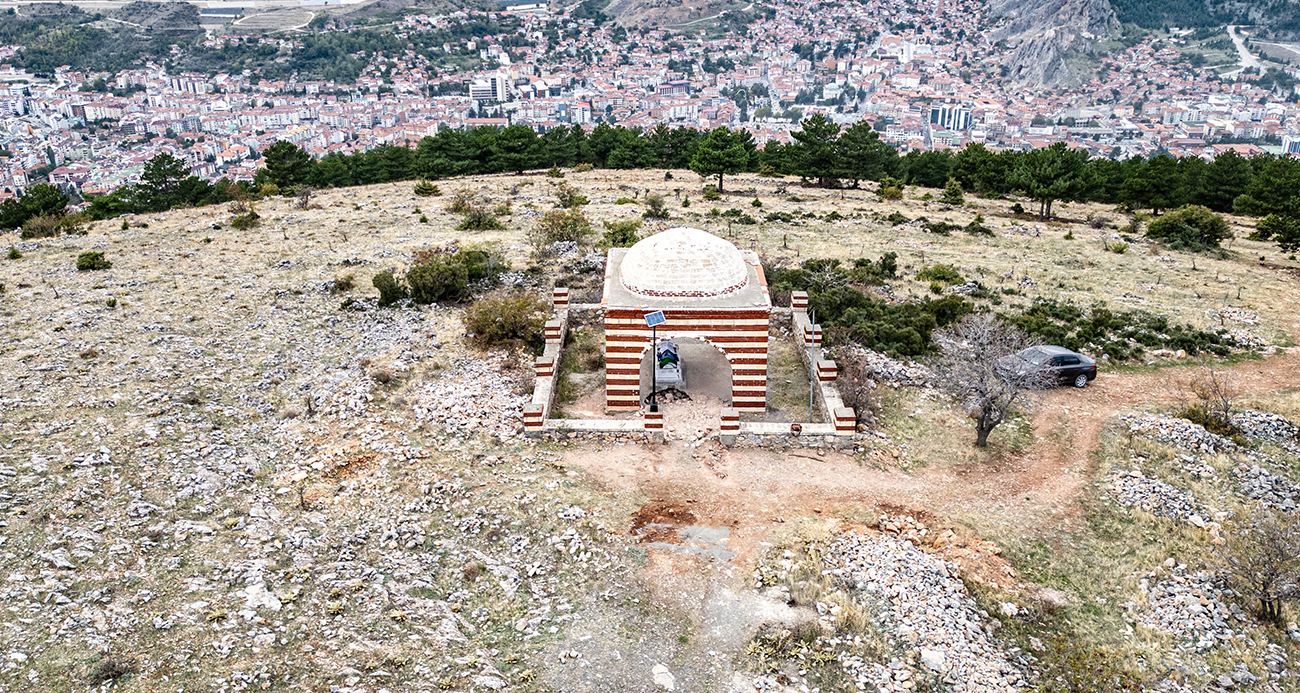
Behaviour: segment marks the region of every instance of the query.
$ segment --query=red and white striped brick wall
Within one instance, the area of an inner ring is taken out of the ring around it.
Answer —
[[[725,355],[732,369],[732,407],[748,410],[761,410],[765,407],[769,310],[765,307],[736,309],[698,308],[665,309],[666,322],[657,329],[658,339],[693,338],[708,342]],[[652,330],[644,324],[645,309],[610,308],[605,315],[605,347],[607,386],[607,409],[612,410],[635,410],[640,408],[643,395],[640,388],[640,363],[651,344]]]

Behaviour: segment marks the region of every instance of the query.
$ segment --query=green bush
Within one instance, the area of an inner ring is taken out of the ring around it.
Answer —
[[[884,219],[894,226],[902,225],[911,221],[909,218],[897,211],[893,211]]]
[[[457,229],[467,231],[478,231],[499,230],[504,228],[494,213],[483,207],[475,205],[471,207],[465,212]]]
[[[553,166],[547,170],[546,175],[548,177],[561,179],[565,177],[565,173],[557,166]]]
[[[1129,244],[1121,241],[1117,241],[1113,243],[1109,242],[1104,242],[1105,249],[1116,254],[1125,254],[1129,248]]]
[[[242,231],[252,229],[260,224],[260,216],[257,212],[250,210],[249,212],[231,217],[230,222],[231,226],[237,230]]]
[[[416,303],[425,304],[440,301],[453,301],[469,298],[471,285],[477,282],[494,283],[499,275],[506,267],[504,260],[498,253],[479,248],[451,250],[424,250],[416,252],[405,278],[411,297]]]
[[[392,271],[384,271],[373,276],[372,284],[380,293],[378,305],[384,307],[394,304],[403,299],[409,297],[409,290],[397,280]]]
[[[716,201],[721,199],[721,196],[716,187],[717,186],[709,185],[704,188],[703,197],[706,201]]]
[[[606,249],[614,247],[629,247],[635,244],[639,239],[639,231],[642,225],[640,221],[635,219],[617,222],[603,221],[606,230],[599,244],[600,249]]]
[[[616,205],[635,204],[636,200],[626,197],[619,197],[615,202]]]
[[[1197,205],[1187,205],[1148,222],[1146,237],[1164,240],[1172,247],[1195,251],[1201,251],[1218,248],[1221,242],[1233,237],[1230,226],[1224,217],[1203,206]]]
[[[943,194],[939,200],[944,203],[955,206],[960,206],[964,204],[964,197],[962,188],[959,182],[953,178],[948,178]]]
[[[982,214],[977,214],[974,220],[963,228],[969,234],[975,235],[994,236],[993,230],[983,224],[985,220]]]
[[[62,234],[75,235],[85,234],[86,225],[89,221],[87,216],[83,214],[68,214],[66,215],[45,215],[32,217],[26,220],[21,227],[20,238],[25,240],[29,239],[55,237]]]
[[[129,224],[127,220],[123,219],[120,225],[120,230],[124,231],[129,229]]]
[[[438,196],[442,194],[439,186],[427,180],[420,180],[415,185],[413,191],[415,195],[422,197]]]
[[[1171,323],[1168,318],[1143,311],[1115,312],[1099,302],[1086,311],[1068,303],[1041,298],[1019,313],[1003,314],[1002,318],[1047,343],[1058,345],[1077,351],[1094,352],[1101,351],[1116,360],[1140,357],[1146,348],[1182,349],[1193,355],[1206,351],[1222,356],[1228,354],[1230,343],[1225,336],[1226,332],[1207,332],[1190,326]]]
[[[578,173],[588,172],[594,169],[591,163],[581,163],[573,167],[573,172]]]
[[[1246,446],[1247,442],[1241,429],[1230,421],[1218,416],[1213,415],[1203,404],[1198,403],[1190,406],[1179,413],[1180,417],[1203,427],[1209,432],[1231,439],[1240,445]]]
[[[917,273],[917,280],[924,281],[939,282],[945,284],[959,284],[965,282],[964,278],[954,266],[946,264],[936,264],[927,266]]]
[[[683,195],[681,205],[684,208],[690,208],[691,204],[689,196]]]
[[[885,200],[901,200],[903,196],[903,189],[904,185],[902,181],[891,177],[886,176],[880,182],[878,188],[878,195]]]
[[[479,206],[477,198],[474,194],[463,188],[453,193],[445,208],[448,212],[456,214],[464,214],[474,208]]]
[[[750,202],[751,206],[756,208],[760,208],[764,205],[761,200],[756,198]]]
[[[465,310],[464,321],[466,330],[480,346],[493,346],[522,344],[537,352],[544,343],[543,331],[549,310],[549,304],[536,294],[525,292],[495,294],[476,301]]]
[[[588,204],[590,200],[585,196],[581,195],[577,189],[565,183],[561,183],[555,190],[555,195],[557,202],[557,207],[564,209],[570,209],[582,206]]]
[[[7,255],[8,259],[13,260],[21,259],[23,256],[21,252],[15,246],[11,246]]]
[[[668,219],[670,216],[663,196],[657,193],[653,193],[645,197],[646,208],[642,216],[648,219]]]
[[[564,210],[551,210],[544,215],[530,234],[530,240],[536,249],[542,250],[558,242],[573,242],[581,244],[592,233],[591,222],[579,208]]]
[[[112,266],[111,262],[106,259],[103,252],[95,251],[88,251],[80,253],[75,264],[78,271],[93,271],[110,269]]]

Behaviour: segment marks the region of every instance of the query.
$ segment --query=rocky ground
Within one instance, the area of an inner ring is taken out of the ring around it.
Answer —
[[[369,279],[380,270],[403,269],[414,251],[459,242],[492,244],[514,264],[511,285],[542,286],[523,233],[549,203],[551,181],[535,175],[447,182],[515,204],[505,231],[463,234],[435,198],[415,198],[406,184],[320,193],[307,211],[279,198],[258,203],[265,224],[253,232],[232,232],[224,208],[185,210],[96,225],[87,236],[31,241],[6,238],[24,257],[0,262],[0,598],[0,691],[116,689],[138,691],[326,690],[341,693],[437,690],[587,691],[1029,690],[1039,663],[1001,623],[1023,620],[1021,598],[1053,596],[1067,613],[1091,602],[1065,581],[1036,583],[976,530],[1007,524],[1031,542],[1058,526],[1073,532],[1083,487],[1104,481],[1117,501],[1197,530],[1246,497],[1287,509],[1296,501],[1294,424],[1261,409],[1238,417],[1248,448],[1172,418],[1134,413],[1124,427],[1179,451],[1166,456],[1136,451],[1109,480],[1060,450],[1089,454],[1096,440],[1062,438],[1042,424],[1030,447],[970,458],[966,422],[927,390],[925,368],[870,354],[870,371],[896,395],[884,425],[850,452],[724,450],[709,439],[710,412],[687,407],[669,414],[673,439],[658,449],[612,441],[533,442],[522,437],[521,411],[530,383],[526,356],[478,351],[466,341],[458,305],[376,307]],[[1008,302],[1055,290],[1076,300],[1133,294],[1143,306],[1207,321],[1209,271],[1280,297],[1293,290],[1273,273],[1237,258],[1212,259],[1188,281],[1171,276],[1187,260],[1153,247],[1111,258],[1069,243],[1057,227],[993,217],[1003,202],[981,202],[999,234],[992,239],[944,238],[871,220],[871,212],[967,216],[974,210],[809,191],[793,202],[779,180],[740,180],[776,212],[845,210],[857,218],[736,230],[732,238],[769,256],[867,255],[900,248],[905,277],[890,289],[900,297],[929,290],[909,278],[924,262],[955,262],[967,275],[1007,278]],[[1128,596],[1136,624],[1191,644],[1179,657],[1220,657],[1226,645],[1197,649],[1206,632],[1263,640],[1257,626],[1239,619],[1240,605],[1188,563],[1185,573],[1162,568]],[[597,220],[634,218],[639,210],[614,200],[643,189],[681,187],[641,172],[571,174]],[[1216,660],[1192,673],[1197,686],[1227,675],[1238,688],[1286,682],[1294,646],[1274,643],[1246,673]],[[1048,396],[1075,421],[1114,413],[1098,401],[1163,376],[1106,372],[1089,390]],[[1294,318],[1275,305],[1246,304],[1220,316],[1275,343]],[[691,516],[669,512],[654,536],[631,529],[641,509],[681,505]],[[834,516],[834,528],[796,548],[788,536],[805,522]],[[562,253],[573,272],[593,274],[600,259],[586,247]],[[74,258],[83,250],[104,251],[113,268],[77,273]],[[723,230],[698,204],[647,230],[682,221]],[[915,451],[953,440],[948,463],[917,466]],[[924,522],[878,518],[885,508],[916,507],[936,515]],[[1286,374],[1256,374],[1255,391],[1281,390]],[[1259,366],[1294,370],[1284,354]],[[1103,233],[1070,223],[1083,241]],[[1187,479],[1219,484],[1211,496]],[[961,523],[974,512],[991,524]]]

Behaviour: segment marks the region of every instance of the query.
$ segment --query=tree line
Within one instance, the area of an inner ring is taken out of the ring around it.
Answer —
[[[882,197],[898,197],[905,184],[936,189],[955,186],[991,199],[1020,193],[1037,203],[1040,218],[1051,219],[1056,202],[1098,202],[1158,213],[1191,204],[1260,217],[1258,238],[1275,240],[1290,252],[1300,247],[1300,159],[1284,156],[1243,157],[1231,150],[1208,161],[1196,156],[1117,159],[1097,158],[1059,143],[1045,149],[994,151],[974,143],[959,151],[912,151],[902,156],[866,121],[844,128],[819,114],[804,120],[789,143],[771,142],[760,149],[747,130],[722,127],[709,131],[663,125],[647,130],[600,123],[589,133],[579,125],[554,128],[541,134],[524,125],[446,129],[420,140],[414,147],[389,145],[351,154],[334,153],[316,160],[294,143],[279,141],[262,152],[265,164],[252,184],[210,183],[190,175],[183,161],[165,153],[149,161],[138,183],[89,200],[88,213],[97,220],[129,213],[158,212],[178,206],[220,203],[242,193],[253,194],[269,182],[285,193],[301,185],[322,188],[524,171],[583,165],[610,169],[687,168],[709,179],[722,192],[726,176],[746,172],[798,177],[807,185],[827,188],[860,187],[863,181],[877,182]],[[14,228],[30,216],[16,200],[0,217],[0,228]]]

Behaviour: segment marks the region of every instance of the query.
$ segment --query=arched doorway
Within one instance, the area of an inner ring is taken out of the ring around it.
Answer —
[[[669,335],[660,338],[660,342],[671,340],[677,345],[682,367],[684,382],[671,386],[661,383],[657,386],[661,391],[667,387],[674,387],[688,394],[695,401],[704,401],[709,398],[721,402],[721,406],[731,406],[733,394],[733,366],[724,352],[708,341],[693,337]],[[653,358],[649,347],[643,350],[640,365],[640,395],[642,403],[646,401],[651,391]]]

